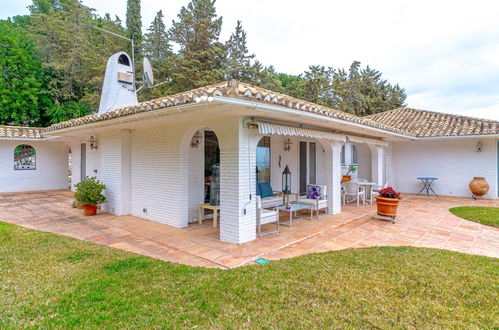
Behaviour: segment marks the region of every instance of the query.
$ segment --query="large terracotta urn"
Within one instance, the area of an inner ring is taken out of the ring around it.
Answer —
[[[377,214],[379,215],[391,217],[395,217],[397,213],[397,209],[399,204],[400,199],[396,198],[388,198],[379,196],[375,196],[376,200],[377,208]]]
[[[489,189],[489,185],[485,179],[484,177],[474,177],[472,181],[469,184],[470,189],[473,194],[474,197],[477,196],[481,197],[487,193]]]

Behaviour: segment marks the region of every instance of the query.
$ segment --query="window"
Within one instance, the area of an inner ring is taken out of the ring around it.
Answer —
[[[36,170],[36,151],[32,146],[23,144],[18,146],[14,150],[14,170]]]
[[[118,57],[118,64],[127,65],[125,66],[130,66],[130,62],[128,56],[127,56],[123,54]]]
[[[257,146],[256,153],[256,183],[266,182],[270,183],[270,137],[263,137],[259,142]]]
[[[354,164],[358,164],[358,158],[357,149],[355,145],[351,145],[351,163]]]
[[[345,156],[345,145],[343,145],[341,151],[341,165],[344,166],[346,165]]]

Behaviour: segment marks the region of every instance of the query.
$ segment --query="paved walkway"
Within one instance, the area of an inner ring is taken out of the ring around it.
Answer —
[[[303,220],[294,223],[292,228],[283,227],[280,233],[267,236],[246,244],[236,245],[219,241],[219,230],[212,228],[211,221],[205,221],[202,225],[192,224],[187,228],[179,229],[131,216],[117,216],[101,213],[94,217],[84,217],[81,210],[70,207],[72,193],[67,190],[0,194],[0,220],[31,228],[60,234],[172,262],[205,267],[232,268],[252,263],[259,258],[274,260],[293,257],[310,253],[344,249],[377,246],[411,246],[439,248],[473,254],[499,257],[499,229],[458,218],[447,211],[450,207],[467,205],[472,206],[499,206],[498,200],[475,200],[465,198],[405,196],[399,207],[398,222],[394,223],[373,218],[375,206],[369,206],[344,205],[342,214],[321,217],[312,221]]]

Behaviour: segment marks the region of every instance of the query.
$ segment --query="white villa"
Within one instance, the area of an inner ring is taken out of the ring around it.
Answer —
[[[199,220],[198,205],[206,203],[210,175],[218,163],[220,171],[220,215],[219,224],[220,240],[238,244],[256,239],[256,182],[268,182],[275,191],[283,190],[283,172],[287,165],[291,175],[291,192],[304,193],[308,184],[327,186],[327,212],[333,215],[342,211],[341,177],[353,163],[358,169],[353,176],[383,186],[388,185],[403,193],[418,193],[422,187],[419,177],[437,177],[432,187],[438,195],[472,197],[468,185],[475,176],[485,178],[491,187],[485,198],[498,198],[499,122],[407,108],[401,108],[366,117],[360,117],[236,81],[231,80],[123,108],[59,123],[46,128],[0,126],[0,192],[69,189],[68,178],[72,187],[86,176],[94,176],[105,183],[108,202],[102,206],[103,211],[118,215],[130,215],[181,228]],[[69,152],[71,156],[71,173],[68,177]]]

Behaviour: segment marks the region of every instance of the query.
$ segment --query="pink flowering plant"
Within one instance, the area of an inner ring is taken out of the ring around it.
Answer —
[[[392,187],[388,187],[379,191],[379,193],[378,193],[380,197],[389,198],[400,199],[400,193],[397,193]]]

